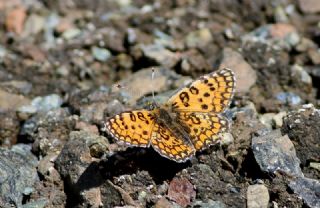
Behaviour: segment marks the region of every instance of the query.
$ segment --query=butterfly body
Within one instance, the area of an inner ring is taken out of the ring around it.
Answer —
[[[186,143],[192,145],[191,138],[190,136],[188,127],[183,125],[183,123],[181,123],[178,117],[178,113],[173,111],[173,110],[174,109],[167,105],[164,105],[158,109],[158,113],[154,114],[156,115],[156,123],[159,123],[161,127],[162,126],[165,126],[173,133],[175,137],[180,138]]]
[[[199,78],[186,87],[181,89],[178,93],[172,96],[166,104],[159,106],[154,102],[149,110],[134,110],[121,113],[107,120],[105,126],[110,135],[117,140],[130,146],[147,147],[152,146],[161,155],[177,162],[184,162],[194,155],[197,150],[202,150],[213,144],[217,143],[221,138],[221,134],[229,130],[229,122],[222,114],[229,105],[234,93],[235,83],[235,78],[233,72],[229,69],[222,69]]]

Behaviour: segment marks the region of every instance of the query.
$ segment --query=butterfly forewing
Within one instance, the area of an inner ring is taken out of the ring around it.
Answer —
[[[212,112],[219,113],[224,111],[229,105],[233,96],[234,92],[235,84],[235,80],[234,73],[229,69],[226,68],[201,77],[193,82],[187,87],[186,87],[181,90],[176,94],[169,99],[168,103],[172,106],[175,111],[203,112]]]

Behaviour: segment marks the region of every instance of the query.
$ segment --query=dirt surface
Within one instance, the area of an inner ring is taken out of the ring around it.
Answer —
[[[160,207],[320,207],[320,145],[320,1],[313,0],[235,1],[206,0],[202,1],[178,0],[173,1],[163,0],[150,1],[112,0],[79,1],[65,0],[48,1],[34,0],[0,1],[0,207]],[[120,145],[103,130],[105,120],[123,111],[149,106],[154,91],[156,102],[163,103],[179,88],[200,76],[225,67],[232,68],[237,80],[236,92],[229,109],[224,113],[231,123],[231,130],[224,137],[220,143],[200,152],[185,163],[177,163],[162,157],[153,148],[139,148]]]

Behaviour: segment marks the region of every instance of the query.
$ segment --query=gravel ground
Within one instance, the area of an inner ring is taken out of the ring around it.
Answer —
[[[0,207],[40,208],[45,207],[151,207],[159,208],[200,207],[224,208],[229,207],[267,208],[290,207],[320,207],[320,48],[320,0],[233,1],[211,0],[200,1],[188,0],[158,0],[154,1],[110,0],[58,0],[54,1],[34,0],[0,0]],[[231,123],[231,130],[220,143],[200,152],[185,163],[177,163],[161,156],[151,148],[128,147],[119,144],[104,131],[105,121],[112,116],[127,110],[143,108],[152,98],[152,91],[158,103],[164,103],[173,92],[200,76],[225,67],[232,68],[237,80],[236,92],[229,109],[225,113]]]

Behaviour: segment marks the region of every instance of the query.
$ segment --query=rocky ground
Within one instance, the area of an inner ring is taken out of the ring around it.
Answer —
[[[320,109],[320,0],[227,1],[211,0],[200,1],[188,0],[165,0],[147,1],[117,0],[60,0],[52,1],[30,0],[0,0],[0,203],[0,207],[40,208],[45,207],[153,207],[157,208],[182,207],[250,207],[320,207]],[[152,149],[130,148],[119,145],[103,131],[104,122],[109,117],[125,110],[141,108],[155,90],[157,102],[164,102],[173,91],[201,75],[223,67],[233,68],[237,78],[237,90],[230,108],[226,113],[232,122],[231,131],[221,143],[201,152],[186,163],[176,163],[162,157]],[[152,68],[155,68],[155,78],[151,79]]]

